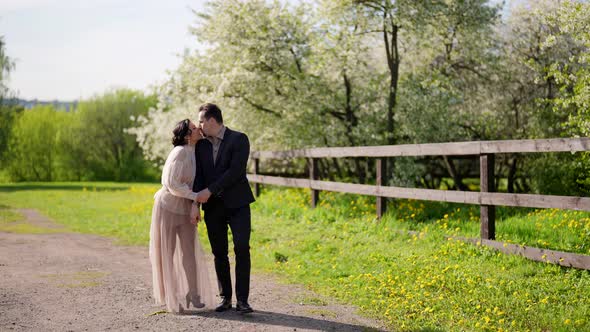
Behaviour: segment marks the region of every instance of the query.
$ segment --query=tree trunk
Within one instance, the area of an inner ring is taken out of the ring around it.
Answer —
[[[356,169],[359,184],[365,184],[366,178],[366,172],[364,167],[362,167],[362,162],[361,164],[360,158],[354,158],[355,169]]]
[[[469,189],[463,184],[461,176],[458,173],[454,165],[451,160],[449,160],[448,156],[443,156],[445,166],[447,170],[453,179],[454,183],[454,187],[458,190],[462,191],[466,191]]]
[[[342,178],[343,176],[342,169],[339,164],[337,158],[332,158],[333,165],[335,170],[339,177]],[[331,179],[334,180],[334,177],[332,176],[331,175]]]
[[[397,101],[397,94],[399,75],[399,70],[400,58],[398,46],[398,26],[395,25],[393,21],[393,17],[389,15],[387,10],[385,10],[383,20],[383,34],[390,77],[388,96],[387,113],[387,144],[392,145],[396,145],[395,125],[394,118]],[[395,168],[395,158],[388,158],[385,160],[386,164],[385,173],[388,178],[393,179],[393,171]],[[391,35],[389,35],[387,27],[389,24],[391,27]]]
[[[392,145],[396,143],[394,132],[395,128],[394,118],[397,99],[397,94],[399,75],[399,68],[400,60],[398,48],[398,27],[391,22],[392,18],[386,12],[384,13],[383,34],[386,52],[386,56],[389,70],[390,78],[388,95],[387,116],[387,128],[388,136],[387,140],[388,144]],[[390,35],[387,28],[388,20],[390,21],[392,30]]]
[[[516,156],[512,159],[508,175],[507,184],[507,189],[509,193],[514,193],[515,175],[516,175],[517,165],[517,158]]]

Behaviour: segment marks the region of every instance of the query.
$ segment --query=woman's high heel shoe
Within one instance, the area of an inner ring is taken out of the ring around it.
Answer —
[[[205,304],[200,301],[200,296],[198,295],[189,293],[189,294],[186,295],[186,307],[189,308],[189,305],[192,301],[193,307],[197,308],[201,308],[205,307]]]
[[[178,312],[174,312],[173,310],[173,313],[179,315],[183,315],[185,313],[181,303],[179,303],[178,306]]]

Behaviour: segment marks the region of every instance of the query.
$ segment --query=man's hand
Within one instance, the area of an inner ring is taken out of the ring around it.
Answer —
[[[211,193],[208,188],[206,188],[197,193],[196,202],[202,203],[206,203],[210,197],[211,195]]]

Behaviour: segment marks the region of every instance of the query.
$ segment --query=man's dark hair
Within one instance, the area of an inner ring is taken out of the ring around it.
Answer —
[[[205,103],[199,107],[199,112],[204,112],[204,116],[206,120],[210,120],[208,119],[213,118],[219,123],[222,125],[223,121],[222,113],[218,106],[212,103]]]

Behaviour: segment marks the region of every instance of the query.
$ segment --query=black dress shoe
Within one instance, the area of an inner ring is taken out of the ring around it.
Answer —
[[[252,313],[253,311],[252,307],[246,302],[242,301],[238,301],[236,305],[236,311],[243,314],[246,313]]]
[[[225,299],[225,297],[222,301],[215,309],[216,312],[222,312],[228,310],[232,308],[231,301],[231,299]]]

